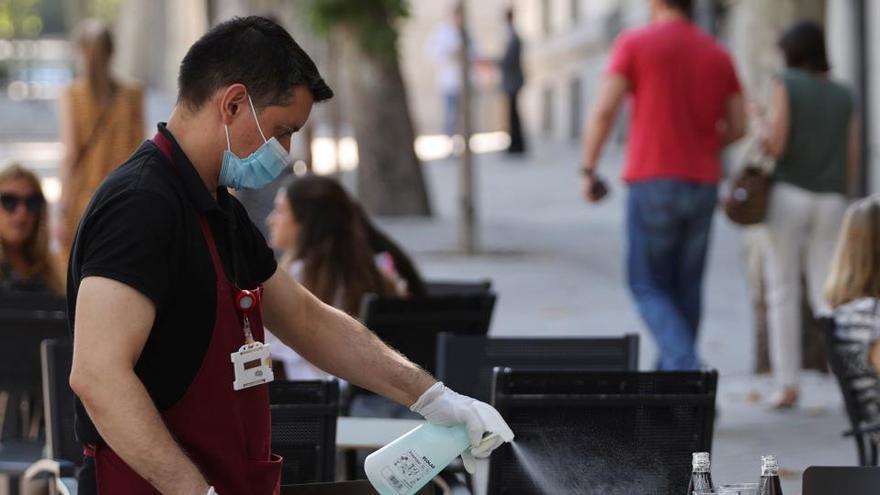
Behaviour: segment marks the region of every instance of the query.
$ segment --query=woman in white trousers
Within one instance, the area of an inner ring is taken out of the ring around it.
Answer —
[[[784,32],[779,42],[787,66],[777,80],[773,91],[770,118],[763,141],[764,151],[777,160],[766,223],[764,268],[767,291],[770,357],[776,389],[772,403],[774,408],[783,409],[795,406],[799,398],[802,326],[800,305],[802,293],[801,274],[806,273],[809,302],[816,315],[828,314],[830,309],[822,293],[838,233],[847,205],[847,194],[855,189],[856,168],[858,163],[858,129],[851,90],[827,78],[829,69],[822,29],[811,21],[798,22]]]

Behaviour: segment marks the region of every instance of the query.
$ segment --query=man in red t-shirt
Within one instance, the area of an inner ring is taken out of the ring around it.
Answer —
[[[712,217],[717,200],[717,186],[720,176],[720,153],[723,147],[739,139],[744,134],[745,114],[740,85],[730,57],[719,44],[689,20],[692,0],[650,0],[653,21],[647,26],[624,33],[615,41],[604,83],[586,129],[583,168],[583,190],[585,198],[592,203],[601,200],[607,189],[596,174],[600,153],[624,96],[632,95],[632,119],[623,178],[630,188],[627,203],[627,256],[628,282],[640,314],[656,339],[660,352],[658,363],[660,369],[698,369],[702,365],[696,353],[695,344],[701,313],[702,282]]]

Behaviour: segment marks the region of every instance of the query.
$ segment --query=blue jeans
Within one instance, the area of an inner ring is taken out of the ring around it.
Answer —
[[[702,283],[713,215],[717,200],[717,186],[669,179],[661,179],[637,183],[630,186],[627,204],[627,266],[629,287],[641,317],[652,333],[659,348],[658,370],[695,370],[702,366],[696,351],[696,343],[702,308]]]

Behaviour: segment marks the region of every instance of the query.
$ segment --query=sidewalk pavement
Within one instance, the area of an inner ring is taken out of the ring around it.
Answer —
[[[617,179],[622,154],[610,151],[600,172],[613,182],[611,198],[599,206],[587,206],[579,197],[578,149],[575,143],[541,143],[527,159],[511,158],[502,153],[476,156],[478,208],[482,254],[470,257],[456,254],[456,219],[457,163],[453,160],[436,161],[425,165],[436,216],[430,219],[380,219],[380,223],[411,252],[427,278],[462,279],[491,278],[499,297],[490,334],[501,336],[596,336],[638,332],[641,339],[641,369],[651,369],[657,353],[653,341],[634,311],[624,282],[623,255],[623,222],[625,187]],[[784,413],[770,412],[765,405],[748,402],[746,395],[753,390],[768,396],[772,389],[768,379],[753,377],[753,341],[752,318],[741,256],[741,243],[739,231],[719,214],[715,221],[705,291],[705,312],[699,346],[704,359],[721,373],[718,401],[719,418],[715,429],[713,472],[716,483],[755,482],[760,475],[760,455],[776,453],[784,470],[785,495],[799,495],[801,471],[811,465],[853,465],[856,461],[854,443],[839,434],[848,427],[834,379],[816,374],[805,374],[802,408]]]

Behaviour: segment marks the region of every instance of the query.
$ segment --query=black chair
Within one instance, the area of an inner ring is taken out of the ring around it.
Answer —
[[[8,392],[13,403],[19,403],[24,398],[31,398],[22,403],[28,404],[38,403],[42,394],[41,356],[40,349],[43,340],[68,338],[69,334],[63,300],[42,294],[4,292],[0,300],[0,334],[4,342],[0,349],[0,390]],[[42,457],[44,443],[38,434],[36,439],[31,438],[33,426],[38,425],[43,412],[41,407],[35,407],[24,417],[16,416],[20,408],[10,407],[8,416],[4,414],[4,423],[11,425],[24,424],[22,428],[2,428],[5,435],[2,441],[3,447],[0,451],[0,474],[8,475],[11,494],[18,492],[18,478],[23,475],[30,465]]]
[[[692,451],[711,451],[717,380],[717,372],[590,372],[550,370],[521,372],[508,369],[496,369],[492,401],[516,434],[515,443],[501,446],[490,459],[489,495],[638,493],[646,495],[684,493],[687,489]]]
[[[426,281],[425,288],[427,296],[471,295],[479,295],[489,293],[492,287],[492,282],[489,278],[484,280],[472,281],[438,280]]]
[[[836,467],[808,467],[803,474],[803,495],[837,495],[843,493],[847,495],[876,495],[880,489],[880,467]]]
[[[495,293],[487,293],[467,295],[453,295],[407,299],[378,297],[374,294],[369,294],[364,297],[361,308],[361,319],[367,327],[377,334],[380,338],[431,373],[436,372],[436,348],[437,334],[445,332],[461,335],[484,335],[488,332],[496,300]]]
[[[855,442],[860,466],[878,466],[878,450],[877,437],[880,437],[880,424],[872,423],[869,418],[877,416],[867,414],[870,409],[880,407],[880,400],[874,387],[877,377],[877,371],[866,366],[862,343],[855,343],[839,338],[836,333],[834,319],[824,318],[820,323],[825,337],[826,353],[831,371],[837,380],[844,402],[851,429],[843,434],[846,436],[852,436]]]
[[[576,371],[638,371],[639,335],[629,334],[621,337],[551,338],[500,338],[442,333],[438,336],[437,349],[437,377],[455,391],[488,402],[491,398],[493,367],[509,367],[519,371],[549,369]]]
[[[270,404],[272,423],[272,451],[283,457],[282,478],[282,485],[333,481],[335,477],[336,431],[336,424],[339,413],[339,383],[335,380],[327,381],[277,381],[269,384]]]
[[[76,494],[75,470],[82,465],[82,448],[75,435],[74,394],[69,385],[69,377],[72,364],[72,343],[69,339],[45,340],[41,347],[43,392],[43,398],[46,422],[46,457],[30,466],[24,475],[25,480],[32,480],[44,475],[49,475],[53,480],[51,484],[52,492],[64,495]]]
[[[43,340],[68,338],[69,334],[66,314],[62,300],[41,294],[5,294],[0,299],[0,332],[4,345],[0,347],[0,390],[23,393],[41,394],[42,389],[40,349]]]

